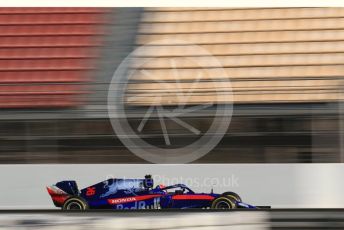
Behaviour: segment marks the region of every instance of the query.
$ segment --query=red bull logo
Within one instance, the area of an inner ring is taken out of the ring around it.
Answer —
[[[134,202],[132,206],[125,206],[124,204],[120,204],[116,205],[116,209],[123,210],[133,209],[131,210],[139,209],[161,209],[160,200],[160,198],[154,198],[152,202],[152,200],[148,201],[142,201]]]

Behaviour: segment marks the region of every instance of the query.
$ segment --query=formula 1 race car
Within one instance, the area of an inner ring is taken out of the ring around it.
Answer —
[[[76,181],[62,181],[46,188],[52,199],[55,206],[60,207],[64,210],[110,209],[115,209],[119,210],[124,209],[186,209],[193,208],[226,209],[244,208],[253,209],[258,207],[251,205],[242,202],[240,196],[233,192],[226,192],[222,194],[208,193],[196,193],[185,185],[179,184],[168,186],[159,185],[154,188],[153,178],[149,174],[143,179],[119,179],[115,178],[106,180],[91,186],[84,188],[79,191]]]

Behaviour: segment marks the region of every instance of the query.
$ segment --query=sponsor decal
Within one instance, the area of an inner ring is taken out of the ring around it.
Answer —
[[[160,201],[160,197],[158,197],[153,199],[153,203],[151,200],[147,201],[141,201],[135,202],[130,206],[125,206],[124,204],[120,204],[116,205],[116,209],[122,210],[126,210],[130,209],[134,210],[135,209],[161,209]]]
[[[130,197],[128,198],[124,198],[114,199],[110,199],[108,200],[110,204],[115,204],[126,203],[136,201],[136,198],[134,197]]]
[[[96,194],[96,188],[94,187],[88,187],[86,192],[86,196],[92,196]]]
[[[156,195],[147,195],[132,197],[128,197],[112,199],[108,199],[108,203],[113,205],[126,203],[140,201],[146,200],[159,197],[163,196],[158,194]]]

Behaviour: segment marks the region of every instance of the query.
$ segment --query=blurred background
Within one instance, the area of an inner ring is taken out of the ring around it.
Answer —
[[[154,58],[155,62],[144,66],[156,77],[154,81],[142,75],[137,75],[134,80],[129,82],[130,95],[139,99],[139,103],[127,103],[127,111],[136,115],[128,118],[133,125],[141,120],[155,95],[167,97],[165,107],[176,107],[175,103],[170,103],[176,94],[168,94],[155,85],[156,81],[167,82],[172,90],[178,83],[170,81],[174,67],[167,62],[172,58],[179,66],[179,83],[185,91],[190,89],[190,83],[196,80],[200,67],[193,63],[185,62],[185,58],[191,57],[202,60],[202,55],[188,48],[195,44],[205,49],[219,60],[232,84],[233,101],[218,101],[213,107],[218,107],[222,104],[233,103],[233,116],[229,129],[220,143],[207,155],[194,162],[196,163],[344,163],[343,143],[342,82],[344,71],[344,8],[0,8],[0,163],[149,163],[130,152],[120,141],[113,130],[108,117],[107,106],[108,89],[115,70],[127,55],[140,46],[163,39],[172,39],[176,42],[162,42],[149,45],[137,58],[141,59]],[[185,103],[190,106],[214,101],[213,96],[224,79],[210,74],[199,83],[192,96]],[[194,140],[196,136],[168,120],[166,124],[173,141],[173,147],[181,146],[187,140]],[[204,132],[212,121],[214,108],[210,107],[201,113],[182,118]],[[159,120],[152,118],[145,133],[148,142],[158,146],[165,145],[162,130],[158,128]],[[211,72],[215,67],[209,64],[201,67]],[[201,95],[202,100],[196,100]]]

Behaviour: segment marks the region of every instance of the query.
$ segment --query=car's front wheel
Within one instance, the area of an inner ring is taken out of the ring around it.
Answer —
[[[232,209],[236,208],[236,202],[233,198],[227,197],[220,197],[218,198],[217,198],[212,202],[211,209]]]
[[[242,202],[242,200],[240,196],[236,193],[232,192],[226,192],[221,195],[227,197],[228,197],[233,199],[239,202]]]
[[[78,197],[73,197],[69,199],[63,204],[62,210],[80,210],[80,211],[88,209],[88,205],[82,198]]]

